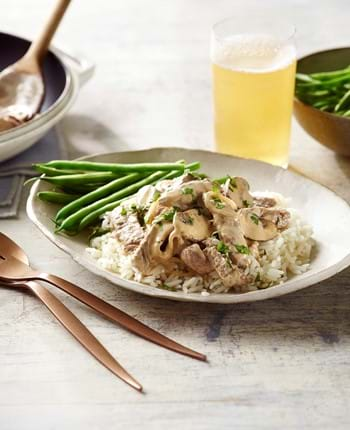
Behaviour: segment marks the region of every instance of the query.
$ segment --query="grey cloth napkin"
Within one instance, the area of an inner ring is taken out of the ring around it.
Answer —
[[[18,155],[10,159],[0,163],[0,219],[16,217],[17,215],[20,199],[26,177],[35,175],[36,173],[32,168],[33,163],[49,161],[53,159],[59,159],[66,158],[66,150],[61,133],[57,127],[53,128],[46,135],[30,148]]]

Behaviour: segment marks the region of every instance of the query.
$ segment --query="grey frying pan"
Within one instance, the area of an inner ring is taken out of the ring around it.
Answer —
[[[0,132],[0,161],[5,160],[21,152],[29,147],[42,137],[50,128],[58,122],[71,106],[79,91],[79,87],[91,77],[95,66],[86,60],[79,60],[57,49],[51,50],[46,54],[43,64],[43,73],[45,84],[45,97],[39,115],[22,125],[7,131]],[[31,42],[18,36],[0,32],[0,70],[2,70],[23,56],[27,50]]]

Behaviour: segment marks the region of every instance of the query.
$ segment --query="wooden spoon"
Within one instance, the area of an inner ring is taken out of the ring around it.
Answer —
[[[0,74],[0,132],[17,126],[31,119],[39,110],[44,99],[45,87],[41,69],[41,64],[53,36],[71,0],[58,0],[57,4],[41,35],[31,45],[27,52],[20,60],[4,69]]]

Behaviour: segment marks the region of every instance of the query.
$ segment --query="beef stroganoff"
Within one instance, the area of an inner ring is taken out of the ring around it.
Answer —
[[[106,233],[92,239],[88,251],[97,261],[99,265],[128,279],[173,291],[197,292],[203,294],[231,292],[242,293],[282,283],[294,274],[301,274],[309,268],[311,251],[314,244],[311,227],[302,221],[295,210],[289,208],[286,200],[280,195],[272,193],[252,193],[245,178],[228,176],[217,181],[187,173],[175,179],[162,181],[141,188],[136,195],[126,200],[114,210],[105,214],[101,227]]]

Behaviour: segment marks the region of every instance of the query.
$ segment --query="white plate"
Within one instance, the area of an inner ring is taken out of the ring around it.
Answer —
[[[278,192],[291,198],[291,206],[297,209],[305,221],[313,226],[317,247],[309,272],[296,276],[281,285],[262,290],[239,294],[213,294],[206,296],[167,291],[124,279],[97,266],[96,262],[84,251],[88,244],[86,235],[67,237],[54,234],[52,219],[57,208],[41,201],[35,197],[38,191],[50,189],[49,185],[42,182],[33,185],[27,204],[27,212],[29,217],[48,238],[80,264],[92,272],[105,278],[115,284],[130,290],[151,296],[175,300],[220,303],[236,303],[268,299],[302,289],[332,276],[350,265],[350,208],[348,204],[331,191],[312,181],[281,168],[257,161],[243,159],[204,151],[175,148],[158,148],[150,150],[114,153],[91,156],[86,158],[93,161],[114,162],[171,161],[184,158],[188,162],[199,160],[202,165],[202,170],[214,178],[227,174],[246,177],[253,190]]]

